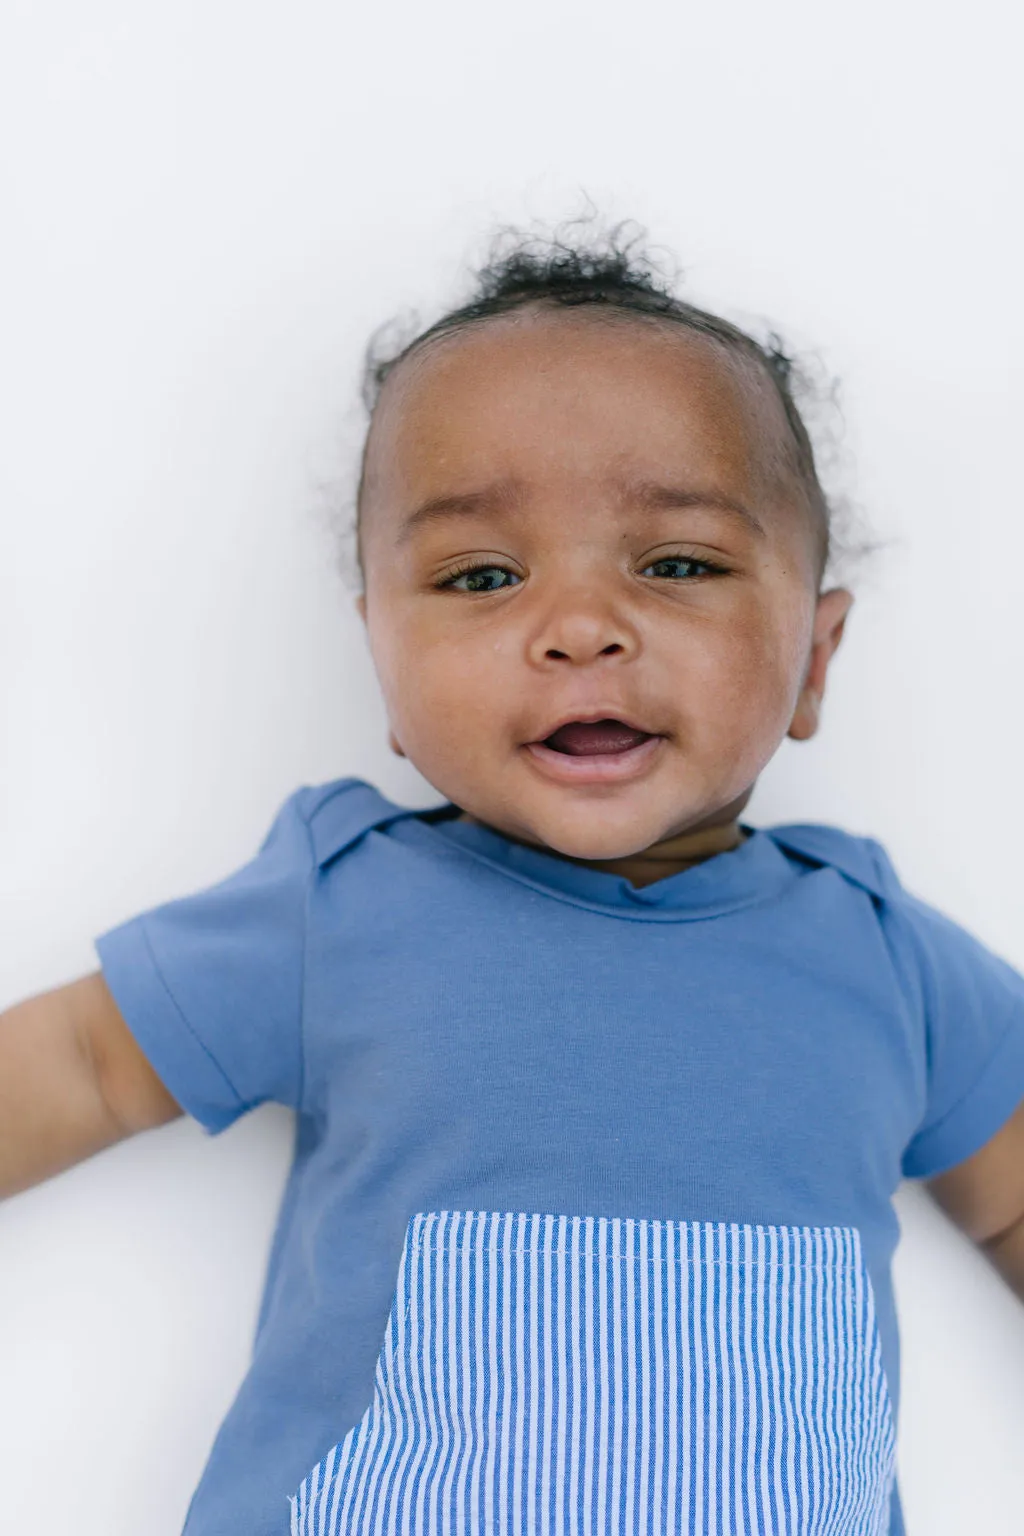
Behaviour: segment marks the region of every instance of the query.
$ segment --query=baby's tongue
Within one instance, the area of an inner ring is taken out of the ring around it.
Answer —
[[[635,746],[647,738],[647,733],[636,730],[614,720],[608,719],[591,723],[571,722],[561,727],[545,740],[545,745],[572,755],[590,755],[604,753],[619,753]]]

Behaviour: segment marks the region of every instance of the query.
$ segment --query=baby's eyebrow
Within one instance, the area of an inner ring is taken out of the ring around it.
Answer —
[[[648,480],[623,482],[622,487],[624,498],[640,505],[644,510],[655,511],[692,508],[706,508],[724,513],[739,519],[753,532],[761,538],[767,537],[764,525],[747,506],[734,498],[709,489],[675,487]]]
[[[400,545],[406,543],[419,528],[431,522],[461,516],[509,510],[522,503],[523,489],[520,483],[512,480],[501,480],[474,491],[445,494],[428,499],[408,514],[401,525],[396,542]]]
[[[736,499],[711,490],[676,487],[649,480],[619,481],[618,487],[623,502],[651,512],[692,508],[704,508],[721,512],[738,519],[760,538],[767,537],[764,526],[751,510]],[[408,541],[416,530],[431,522],[452,518],[512,510],[523,502],[524,492],[520,482],[502,480],[473,491],[445,494],[430,498],[411,511],[402,522],[396,541],[400,546]]]

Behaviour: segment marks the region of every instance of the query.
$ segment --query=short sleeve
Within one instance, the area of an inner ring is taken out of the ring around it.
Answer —
[[[107,983],[125,1019],[152,1066],[185,1111],[212,1133],[225,1129],[248,1109],[269,1100],[299,1108],[302,1094],[302,1003],[307,897],[314,861],[309,830],[302,813],[304,790],[299,790],[283,804],[255,858],[228,878],[201,892],[154,907],[93,940]]]
[[[928,1178],[953,1166],[979,1150],[1007,1120],[1024,1097],[1024,975],[941,911],[905,891],[895,905],[907,954],[916,971],[917,991],[924,1016],[926,1059],[926,1104],[924,1118],[903,1153],[902,1172],[906,1178]]]

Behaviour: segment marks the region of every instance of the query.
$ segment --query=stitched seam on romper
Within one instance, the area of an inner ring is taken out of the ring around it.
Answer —
[[[499,1254],[505,1257],[515,1254],[533,1254],[547,1257],[594,1258],[642,1264],[649,1268],[665,1268],[671,1264],[676,1266],[744,1270],[764,1269],[773,1273],[798,1270],[816,1273],[858,1273],[860,1267],[850,1262],[830,1262],[826,1259],[818,1263],[809,1262],[787,1263],[782,1259],[769,1263],[718,1260],[692,1255],[688,1258],[665,1256],[657,1260],[627,1254],[601,1253],[597,1250],[581,1250],[577,1253],[562,1249],[485,1248],[481,1251],[470,1245],[454,1245],[450,1248],[422,1248],[413,1244],[413,1251],[442,1253],[449,1252],[481,1252],[485,1255]]]
[[[758,1259],[701,1258],[692,1253],[686,1258],[675,1254],[664,1253],[659,1257],[645,1256],[632,1250],[609,1248],[602,1252],[592,1238],[590,1246],[585,1241],[575,1249],[525,1242],[489,1242],[481,1248],[476,1240],[457,1237],[450,1240],[413,1238],[408,1246],[413,1253],[467,1252],[473,1254],[515,1253],[570,1257],[595,1257],[644,1263],[650,1266],[693,1261],[729,1268],[781,1268],[817,1270],[824,1269],[855,1272],[860,1268],[859,1260],[823,1255],[817,1258],[786,1262],[783,1258],[764,1264]],[[849,1227],[806,1228],[761,1226],[741,1229],[739,1235],[749,1234],[787,1238],[806,1248],[810,1239],[831,1236],[835,1239],[854,1241],[854,1229]],[[727,1230],[711,1235],[721,1240],[733,1235]],[[701,1235],[690,1228],[689,1236],[694,1237]]]
[[[307,1050],[306,1045],[307,1024],[305,1003],[307,983],[310,919],[314,878],[318,868],[310,821],[301,810],[300,815],[306,834],[310,858],[310,867],[306,878],[303,902],[303,931],[299,997],[299,1080],[296,1106],[299,1113],[305,1113],[306,1071]]]
[[[926,1140],[942,1130],[951,1117],[955,1115],[971,1098],[983,1084],[988,1076],[999,1064],[999,1059],[1006,1045],[1018,1026],[1015,1016],[1016,1010],[1010,1009],[1014,1015],[1009,1026],[999,1038],[998,1042],[987,1057],[981,1069],[968,1088],[942,1116],[939,1120],[930,1125],[920,1127],[915,1135],[914,1140]]]
[[[140,931],[156,975],[167,997],[190,1037],[216,1069],[228,1087],[243,1111],[248,1108],[231,1079],[207,1045],[195,1031],[174,996],[161,970],[151,943],[144,918],[140,925]]]

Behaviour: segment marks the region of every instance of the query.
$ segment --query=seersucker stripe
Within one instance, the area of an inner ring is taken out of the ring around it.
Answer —
[[[886,1536],[894,1474],[895,1438],[871,1285],[858,1230],[525,1213],[417,1212],[408,1224],[370,1408],[308,1476],[291,1501],[291,1536],[737,1536],[741,1533],[785,1532],[787,1536]]]

